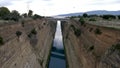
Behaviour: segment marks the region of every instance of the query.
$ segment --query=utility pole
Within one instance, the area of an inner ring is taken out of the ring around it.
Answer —
[[[29,12],[29,2],[27,2],[27,12]]]

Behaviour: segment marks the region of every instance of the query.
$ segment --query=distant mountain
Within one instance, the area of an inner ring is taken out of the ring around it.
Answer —
[[[101,15],[106,14],[104,15],[109,14],[116,15],[120,15],[120,11],[111,11],[101,10],[97,10],[95,11],[91,11],[85,12],[75,13],[63,14],[57,16],[74,16],[83,15],[83,13],[87,13],[89,15],[98,14],[96,15]]]

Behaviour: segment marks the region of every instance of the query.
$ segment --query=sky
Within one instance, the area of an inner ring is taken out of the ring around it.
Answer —
[[[7,7],[11,10],[16,10],[20,12],[20,13],[24,13],[28,12],[29,8],[31,11],[32,9],[34,13],[44,16],[52,16],[62,14],[72,13],[79,12],[83,12],[97,10],[104,10],[113,11],[120,10],[119,8],[120,4],[120,0],[0,0],[0,6],[3,6]]]

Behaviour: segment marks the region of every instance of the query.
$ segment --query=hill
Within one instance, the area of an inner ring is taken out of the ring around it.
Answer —
[[[66,14],[56,15],[59,16],[74,16],[83,15],[83,13],[87,13],[89,15],[95,15],[93,14],[100,15],[104,15],[108,14],[115,15],[120,15],[120,10],[118,11],[112,11],[100,10],[95,10],[97,11],[92,11],[84,12],[72,13]]]

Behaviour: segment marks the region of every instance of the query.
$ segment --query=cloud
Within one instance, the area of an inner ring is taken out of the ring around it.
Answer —
[[[120,0],[102,0],[96,1],[98,0],[95,1],[90,3],[89,5],[109,5],[116,4],[120,4]]]
[[[0,0],[0,6],[7,6],[10,10],[14,10],[14,9],[19,11],[21,13],[29,12],[26,10],[28,10],[27,7],[28,9],[27,5],[29,4],[29,9],[33,10],[33,12],[38,14],[47,16],[56,15],[70,13],[79,12],[83,12],[95,10],[119,10],[118,6],[120,6],[120,0]]]
[[[32,3],[33,0],[0,0],[0,6],[8,6],[12,5],[17,2],[23,2],[28,3]]]
[[[0,2],[0,6],[7,6],[12,5],[12,2],[8,0],[1,0]]]
[[[42,0],[45,1],[52,1],[50,0]]]
[[[13,4],[10,2],[0,2],[0,6],[9,6]]]

